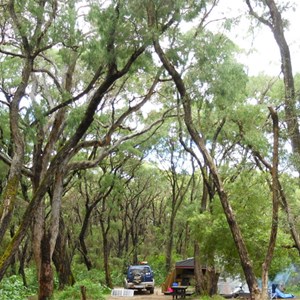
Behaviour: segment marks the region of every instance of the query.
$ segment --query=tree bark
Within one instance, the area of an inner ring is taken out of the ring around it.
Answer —
[[[19,251],[19,266],[18,273],[22,276],[23,284],[26,288],[28,286],[27,283],[25,271],[25,267],[26,257],[29,241],[29,238],[26,238],[24,244],[24,245]]]
[[[285,109],[286,121],[294,155],[296,156],[296,161],[295,166],[297,169],[300,176],[300,165],[299,161],[300,155],[300,136],[296,103],[294,80],[290,52],[289,47],[286,41],[284,34],[284,29],[282,20],[281,15],[274,0],[266,0],[267,5],[269,8],[270,13],[273,23],[271,27],[273,34],[279,48],[281,56],[282,70],[284,76],[285,94]]]
[[[23,166],[24,160],[24,139],[20,129],[19,118],[20,120],[19,109],[19,105],[21,100],[25,94],[25,90],[28,84],[30,76],[33,66],[33,59],[26,59],[24,67],[22,71],[22,82],[18,87],[16,92],[10,104],[10,120],[11,142],[13,150],[12,153],[12,160],[10,166],[9,174],[6,186],[4,190],[0,207],[0,242],[1,242],[7,229],[8,229],[15,205],[17,198],[18,189],[20,182],[21,174]]]
[[[278,174],[278,165],[279,159],[278,155],[279,135],[278,116],[275,110],[271,106],[269,108],[273,122],[273,163],[271,171],[272,177],[272,223],[269,241],[268,247],[264,261],[262,265],[262,297],[267,299],[268,293],[268,272],[271,265],[272,260],[275,247],[278,229],[279,215],[278,217],[279,204],[280,192],[280,188]]]
[[[204,276],[203,276],[201,260],[200,251],[200,246],[198,242],[196,240],[194,243],[194,266],[195,282],[196,280],[195,286],[195,290],[196,294],[201,295],[205,295]]]
[[[292,68],[291,56],[288,44],[285,38],[284,31],[284,27],[281,15],[276,4],[274,0],[267,0],[265,1],[270,13],[270,18],[267,19],[258,15],[253,9],[250,0],[246,0],[249,10],[250,14],[256,18],[262,23],[270,28],[273,34],[280,51],[281,61],[281,67],[284,78],[285,96],[285,120],[287,125],[289,137],[291,141],[292,149],[294,156],[294,165],[300,176],[300,136],[298,120],[297,109],[294,80]]]
[[[80,249],[83,256],[84,261],[87,268],[87,270],[91,270],[93,265],[92,264],[92,263],[88,256],[88,251],[85,242],[85,238],[89,223],[91,212],[92,214],[92,209],[87,202],[85,206],[86,207],[85,214],[83,222],[79,236]]]
[[[82,286],[80,287],[81,291],[81,300],[87,300],[86,291],[86,287],[84,286]]]
[[[113,287],[110,269],[109,266],[110,248],[109,244],[108,235],[110,228],[110,217],[104,220],[102,216],[101,215],[104,213],[105,207],[104,203],[103,205],[103,209],[100,216],[100,222],[103,243],[102,247],[103,251],[103,262],[105,274],[105,277],[106,285],[111,288]]]
[[[41,300],[48,300],[52,297],[54,284],[53,277],[53,272],[51,264],[51,252],[50,241],[51,237],[50,233],[45,232],[45,233],[41,242],[41,264],[40,271],[39,284],[39,288],[38,299]]]
[[[71,286],[75,283],[75,279],[72,272],[71,267],[71,263],[72,259],[68,251],[67,246],[67,235],[65,231],[65,227],[64,222],[62,217],[61,216],[60,221],[59,234],[58,234],[55,247],[52,258],[54,264],[58,275],[59,285],[59,290],[63,290],[65,286]]]

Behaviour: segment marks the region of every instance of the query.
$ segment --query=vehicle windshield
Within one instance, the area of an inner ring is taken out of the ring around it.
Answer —
[[[131,268],[130,271],[130,272],[134,274],[138,273],[142,273],[147,274],[145,273],[150,273],[150,268],[148,267],[133,267],[135,268]]]

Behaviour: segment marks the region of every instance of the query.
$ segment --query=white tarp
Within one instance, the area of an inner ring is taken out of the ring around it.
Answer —
[[[117,289],[113,289],[111,293],[112,296],[121,297],[127,297],[134,296],[134,290],[127,289],[121,288]]]

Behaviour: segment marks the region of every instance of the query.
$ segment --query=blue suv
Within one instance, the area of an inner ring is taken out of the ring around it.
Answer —
[[[155,284],[153,271],[152,271],[150,266],[146,264],[141,264],[143,265],[132,265],[128,267],[125,280],[124,281],[124,287],[127,289],[133,289],[136,291],[149,291],[151,295],[152,294],[154,293],[154,286]]]

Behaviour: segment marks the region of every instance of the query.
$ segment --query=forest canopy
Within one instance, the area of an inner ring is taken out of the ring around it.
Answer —
[[[240,7],[233,7],[230,16],[223,0],[168,1],[34,0],[9,0],[1,2],[0,37],[0,118],[0,282],[19,273],[24,285],[28,285],[28,270],[35,270],[36,293],[41,300],[53,296],[57,277],[57,289],[63,290],[79,281],[77,270],[102,271],[101,284],[110,288],[123,282],[120,277],[126,265],[146,260],[159,270],[158,283],[162,282],[176,260],[194,256],[197,294],[216,294],[217,274],[238,275],[245,279],[253,299],[267,296],[268,283],[281,270],[299,262],[300,245],[299,234],[299,173],[300,169],[299,94],[299,74],[293,70],[294,59],[291,55],[289,37],[289,13],[299,8],[289,1],[259,0],[240,0]],[[273,76],[266,70],[254,76],[240,58],[254,49],[244,49],[234,38],[236,31],[247,36],[266,29],[276,48],[268,51],[279,53],[277,74]],[[206,264],[213,271],[204,278],[200,268]]]

